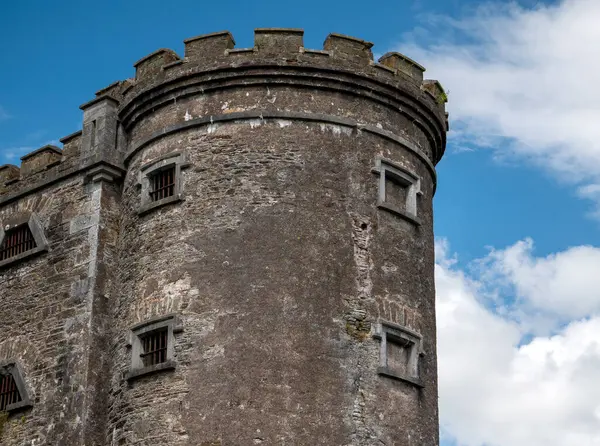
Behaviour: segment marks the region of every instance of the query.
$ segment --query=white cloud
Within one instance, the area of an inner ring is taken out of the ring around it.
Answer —
[[[492,250],[488,256],[477,263],[483,278],[489,286],[499,287],[505,292],[513,291],[518,300],[516,305],[523,309],[557,315],[559,319],[568,320],[583,317],[595,312],[600,312],[600,276],[597,272],[600,264],[600,249],[589,246],[581,246],[570,248],[565,251],[542,258],[533,257],[534,248],[532,239],[525,239],[503,250]]]
[[[34,146],[26,145],[20,146],[8,147],[0,150],[0,165],[2,162],[6,162],[14,164],[19,164],[19,160],[22,156],[46,145],[59,145],[59,140],[49,140]],[[25,139],[33,139],[29,137]]]
[[[472,15],[462,19],[432,18],[428,25],[436,32],[416,31],[399,49],[427,67],[427,77],[436,78],[450,91],[448,107],[455,131],[450,135],[454,144],[460,147],[479,146],[501,148],[500,155],[517,155],[549,170],[564,180],[587,187],[600,184],[600,89],[598,85],[600,33],[600,0],[565,0],[556,5],[525,9],[513,3],[496,3],[481,7]],[[427,41],[432,35],[440,39],[436,42]],[[589,198],[600,199],[600,194],[588,195]]]
[[[6,161],[13,164],[18,161],[20,157],[36,149],[30,146],[20,146],[18,147],[10,147],[0,150],[0,157]]]
[[[532,257],[532,242],[527,239],[504,250],[494,251],[476,264],[471,275],[459,269],[454,258],[450,257],[447,244],[438,244],[436,272],[440,395],[440,411],[442,432],[454,437],[460,446],[591,446],[600,444],[600,387],[596,384],[600,373],[600,315],[593,313],[588,318],[570,321],[567,325],[554,326],[554,335],[532,337],[528,343],[522,343],[531,335],[530,326],[515,323],[511,318],[491,309],[495,303],[486,292],[502,281],[517,289],[531,311],[540,310],[562,314],[568,302],[576,306],[582,294],[588,309],[598,309],[600,296],[581,288],[569,290],[564,284],[578,285],[579,280],[589,281],[594,272],[589,270],[590,257],[600,256],[600,248],[578,247],[543,258]],[[482,264],[492,269],[492,274],[485,273]],[[548,292],[549,304],[541,298]]]

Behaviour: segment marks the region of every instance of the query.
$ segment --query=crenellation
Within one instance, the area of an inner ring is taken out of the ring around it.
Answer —
[[[167,64],[162,66],[162,70],[165,71],[179,66],[190,61],[186,58],[183,59],[177,60],[176,60]]]
[[[58,140],[63,144],[62,154],[65,159],[69,158],[73,158],[78,156],[80,151],[82,138],[82,130],[77,131]]]
[[[106,87],[97,91],[95,94],[96,97],[98,97],[106,95],[120,94],[121,85],[123,81],[115,81]]]
[[[135,79],[133,78],[129,78],[122,81],[121,86],[120,94],[124,97],[135,85]]]
[[[393,69],[403,73],[414,79],[419,85],[423,80],[423,73],[426,69],[403,54],[396,52],[388,52],[378,59],[380,63]]]
[[[10,164],[7,164],[0,166],[0,185],[5,185],[3,184],[9,183],[20,178],[20,169],[18,166]]]
[[[227,50],[233,49],[235,45],[234,39],[229,31],[221,31],[213,33],[201,35],[184,40],[185,48],[184,54],[186,59],[204,63],[209,63],[216,59],[224,57]]]
[[[373,43],[364,40],[349,36],[335,33],[331,33],[327,37],[324,43],[323,49],[331,52],[332,57],[353,65],[366,66],[373,61],[373,55],[371,50]]]
[[[446,92],[438,80],[424,80],[422,83],[422,89],[433,97],[439,106],[444,107],[448,100]]]
[[[371,62],[370,65],[375,68],[379,70],[383,70],[385,72],[390,73],[394,75],[397,73],[397,70],[391,67],[381,63]]]
[[[303,38],[304,32],[302,29],[288,28],[257,28],[254,32],[254,46],[259,53],[271,54],[275,54],[283,56],[288,53],[299,53],[301,48],[303,48]]]
[[[140,59],[133,64],[136,70],[135,80],[150,79],[161,72],[163,66],[180,59],[180,57],[173,50],[162,48]]]
[[[53,165],[60,162],[62,157],[62,151],[57,147],[53,145],[47,145],[43,147],[27,154],[20,158],[22,162],[20,172],[21,178],[25,179],[39,172],[47,169]]]

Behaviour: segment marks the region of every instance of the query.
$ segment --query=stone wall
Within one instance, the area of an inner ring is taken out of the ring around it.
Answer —
[[[128,214],[120,269],[120,303],[114,318],[121,334],[116,338],[114,355],[123,366],[113,380],[113,392],[119,396],[113,410],[117,437],[134,444],[150,431],[156,444],[186,444],[191,439],[197,442],[218,440],[225,444],[251,444],[254,440],[270,444],[308,444],[317,437],[320,444],[369,444],[374,437],[397,445],[409,435],[434,443],[436,434],[435,330],[433,324],[433,247],[431,234],[431,182],[425,187],[420,210],[424,223],[419,229],[375,208],[378,178],[370,171],[377,154],[403,163],[427,179],[428,169],[393,142],[333,125],[275,120],[248,120],[212,128],[204,127],[173,135],[149,146],[132,160],[124,186],[124,210]],[[168,375],[147,377],[127,386],[121,378],[130,364],[125,339],[129,327],[145,319],[174,312],[182,316],[184,331],[176,337],[177,369]],[[380,316],[423,332],[428,355],[423,367],[424,391],[376,375],[380,344],[371,337],[371,326]],[[187,154],[190,165],[184,172],[183,201],[139,218],[136,212],[140,198],[136,186],[139,165],[174,151]]]
[[[102,206],[102,191],[92,185],[83,185],[82,176],[57,183],[40,193],[30,194],[0,209],[0,222],[6,224],[20,215],[35,214],[47,239],[49,251],[15,265],[4,267],[0,273],[0,291],[2,310],[0,320],[0,362],[16,361],[21,368],[33,407],[12,415],[4,427],[2,445],[81,444],[84,433],[83,415],[91,395],[87,393],[90,338],[89,327],[92,321],[93,303],[91,288],[97,265],[99,212]],[[100,357],[102,351],[93,354]]]
[[[429,446],[438,444],[432,201],[436,186],[435,166],[445,147],[445,94],[437,82],[422,81],[423,67],[395,52],[373,62],[370,42],[341,35],[329,35],[322,50],[304,49],[301,30],[257,29],[254,48],[236,50],[231,34],[223,32],[187,39],[184,59],[164,48],[137,61],[135,78],[111,84],[84,106],[84,130],[63,138],[64,148],[46,147],[24,157],[23,167],[0,167],[0,223],[4,224],[24,212],[35,212],[48,239],[49,251],[1,270],[0,360],[18,360],[34,406],[8,416],[1,439],[6,445],[199,445],[292,444]],[[382,322],[419,337],[418,376],[405,378],[382,372]],[[169,320],[169,362],[144,374],[133,368],[132,355],[139,355],[138,327]],[[147,172],[170,163],[177,167],[177,190],[167,203],[148,204]],[[409,198],[418,212],[393,211]]]

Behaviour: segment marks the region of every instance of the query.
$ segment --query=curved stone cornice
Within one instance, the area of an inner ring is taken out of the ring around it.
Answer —
[[[433,165],[442,158],[446,142],[444,113],[430,94],[422,90],[413,82],[394,82],[342,68],[304,65],[298,66],[269,62],[253,61],[244,66],[227,66],[209,69],[203,66],[181,70],[182,63],[177,65],[179,71],[168,78],[157,78],[152,85],[132,87],[126,94],[119,112],[120,120],[126,130],[132,129],[139,121],[149,114],[182,98],[230,89],[238,89],[264,85],[276,85],[294,87],[299,89],[328,90],[359,97],[382,105],[406,117],[425,133],[433,150]]]
[[[131,148],[125,155],[125,163],[129,162],[138,152],[148,145],[164,137],[193,128],[208,125],[258,119],[262,120],[271,119],[280,119],[323,123],[348,127],[376,135],[401,146],[417,157],[425,166],[431,175],[433,184],[433,192],[435,193],[437,182],[437,175],[434,165],[427,155],[410,141],[389,131],[384,130],[368,124],[362,124],[352,120],[335,116],[313,113],[274,111],[255,111],[236,112],[194,119],[184,122],[175,124],[161,129]]]

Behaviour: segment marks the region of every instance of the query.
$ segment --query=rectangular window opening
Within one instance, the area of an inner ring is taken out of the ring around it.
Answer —
[[[163,329],[157,330],[149,333],[140,338],[142,346],[142,352],[140,355],[142,359],[145,368],[146,367],[163,363],[167,361],[168,330],[166,327]]]
[[[154,202],[174,195],[175,191],[175,166],[171,166],[171,167],[164,169],[152,174],[149,179],[151,184],[150,197],[152,202]]]
[[[24,224],[13,229],[6,231],[4,238],[0,247],[0,261],[8,259],[30,250],[36,248],[35,240],[28,224]]]
[[[391,175],[385,175],[385,202],[396,208],[406,212],[406,207],[408,196],[408,185],[407,185]]]
[[[8,406],[17,403],[21,401],[21,397],[12,374],[9,373],[4,375],[0,374],[0,411],[5,411]]]
[[[402,375],[411,375],[411,366],[410,362],[412,357],[412,349],[415,345],[408,341],[401,339],[388,337],[387,342],[387,354],[388,368]]]

